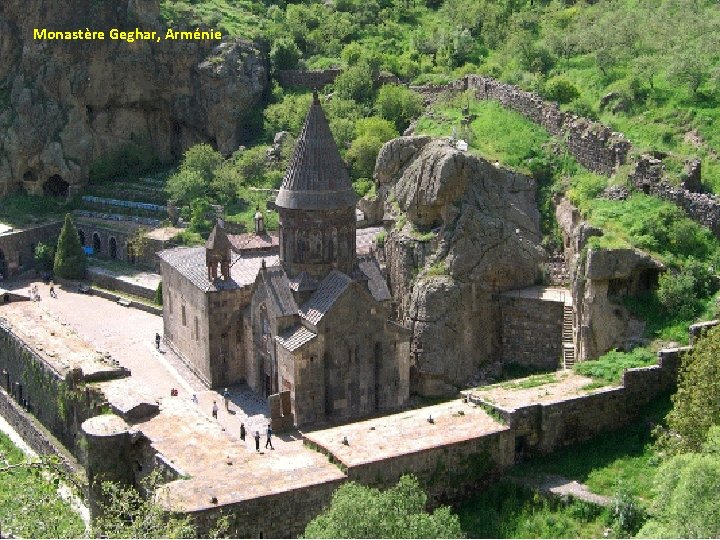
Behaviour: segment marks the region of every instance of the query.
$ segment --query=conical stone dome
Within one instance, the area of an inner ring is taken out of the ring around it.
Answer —
[[[320,210],[355,206],[358,198],[353,188],[346,168],[339,153],[317,94],[314,93],[312,103],[299,136],[294,153],[287,170],[276,201],[278,207],[289,209]]]

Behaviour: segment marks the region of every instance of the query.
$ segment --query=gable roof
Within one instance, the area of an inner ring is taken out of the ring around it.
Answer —
[[[320,284],[318,288],[308,300],[299,308],[299,313],[302,318],[315,325],[325,316],[340,297],[352,281],[350,277],[343,273],[333,269]]]
[[[284,269],[280,266],[268,267],[264,273],[262,273],[268,296],[276,307],[280,316],[294,315],[298,313],[298,308],[291,291],[289,281]]]
[[[275,338],[278,343],[291,352],[296,350],[315,338],[318,335],[300,324],[285,331]]]
[[[368,288],[374,299],[379,302],[386,301],[391,299],[391,295],[386,282],[381,273],[378,264],[374,259],[361,261],[358,264],[358,265],[363,274],[368,278]]]
[[[232,244],[230,242],[224,229],[217,223],[216,223],[211,232],[206,243],[206,249],[211,250],[228,250],[232,248]]]
[[[358,198],[353,188],[345,165],[339,153],[317,94],[313,93],[313,100],[301,131],[277,198],[276,205],[283,208],[313,210],[346,207],[354,207]]]

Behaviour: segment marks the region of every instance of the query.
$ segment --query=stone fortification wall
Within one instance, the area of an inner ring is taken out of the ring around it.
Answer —
[[[518,364],[543,369],[557,370],[562,358],[563,302],[543,300],[538,298],[516,298],[503,296],[501,309],[502,313],[502,364]]]
[[[407,474],[414,474],[428,493],[428,500],[431,505],[460,499],[476,491],[479,485],[488,481],[514,463],[514,439],[512,431],[506,430],[468,440],[435,447],[412,453],[401,454],[387,459],[373,461],[350,467],[346,471],[349,479],[367,485],[385,489],[395,485],[401,476]]]
[[[301,489],[286,491],[269,496],[247,500],[231,505],[225,505],[220,508],[190,513],[191,518],[198,528],[198,534],[202,536],[215,527],[216,520],[223,515],[228,515],[230,526],[226,537],[235,538],[296,538],[303,533],[306,525],[329,505],[333,492],[346,480],[338,480],[315,484]]]
[[[314,88],[319,89],[334,82],[338,75],[342,74],[342,70],[338,68],[331,68],[320,70],[279,70],[276,76],[281,86],[286,87],[297,87]]]
[[[96,270],[92,268],[88,268],[86,275],[87,279],[98,286],[109,290],[122,292],[142,298],[154,300],[156,291],[139,284],[135,284],[123,279],[118,278],[101,270]]]
[[[670,391],[676,384],[681,355],[690,349],[690,347],[658,351],[658,365],[625,370],[621,386],[602,389],[585,395],[570,397],[547,403],[535,403],[513,409],[504,408],[471,395],[471,400],[479,402],[497,412],[510,427],[515,437],[523,437],[522,447],[532,452],[549,453],[565,446],[584,441],[597,434],[614,429],[633,419],[642,406],[664,392]]]
[[[63,444],[30,414],[19,405],[4,389],[0,387],[0,414],[30,447],[34,451],[40,455],[53,455],[59,458],[60,464],[67,473],[80,478],[84,477],[86,471],[75,458],[68,451]]]
[[[63,222],[54,222],[48,224],[0,234],[0,272],[4,278],[11,277],[23,271],[34,267],[34,248],[39,242],[54,243],[58,236]]]

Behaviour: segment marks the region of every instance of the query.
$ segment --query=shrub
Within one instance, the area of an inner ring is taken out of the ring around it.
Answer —
[[[394,123],[396,129],[400,132],[404,131],[408,126],[412,120],[420,115],[423,109],[423,105],[422,98],[416,93],[402,86],[394,85],[384,85],[379,89],[375,104],[375,108],[379,116]]]
[[[362,62],[346,69],[338,76],[334,83],[334,90],[337,96],[342,99],[353,100],[359,103],[363,103],[367,104],[371,103],[374,96],[374,73],[370,66],[367,62]]]
[[[657,294],[659,300],[662,306],[670,313],[676,313],[683,318],[691,318],[695,311],[698,302],[695,293],[696,284],[695,279],[691,273],[686,270],[674,275],[669,271],[660,276]]]
[[[54,262],[54,273],[61,278],[72,279],[80,279],[84,278],[86,269],[86,257],[81,244],[77,230],[73,222],[69,212],[65,217],[65,221],[58,240]]]
[[[270,53],[270,59],[272,67],[274,71],[281,70],[297,69],[301,54],[295,42],[292,38],[286,37],[276,40],[273,44]]]
[[[55,254],[55,247],[51,245],[40,242],[37,245],[35,249],[34,255],[36,270],[40,272],[50,271],[53,269]]]
[[[155,294],[155,296],[154,301],[156,305],[162,306],[163,304],[163,291],[162,282],[161,280],[158,284]]]
[[[544,96],[548,99],[564,104],[569,103],[579,97],[580,93],[574,83],[565,77],[561,76],[556,76],[547,81],[544,86]]]

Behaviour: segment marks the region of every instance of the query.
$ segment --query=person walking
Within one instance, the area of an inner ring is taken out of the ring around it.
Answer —
[[[229,409],[230,395],[227,386],[224,390],[223,395],[226,411],[229,411]]]
[[[156,347],[159,351],[160,347],[161,337],[159,333],[156,332],[155,341],[156,343]]]
[[[213,418],[217,419],[218,415],[218,407],[216,401],[213,401],[212,412],[212,414]]]
[[[265,446],[266,450],[269,444],[271,450],[274,450],[271,440],[272,432],[271,426],[268,423],[267,432],[267,438]]]
[[[260,448],[260,436],[259,431],[256,431],[254,436],[255,440],[256,452],[259,452]]]
[[[57,298],[53,284],[51,284],[50,287],[49,292],[49,296],[52,298]]]
[[[246,433],[246,429],[244,423],[241,423],[240,430],[240,437],[242,441],[245,441]]]

